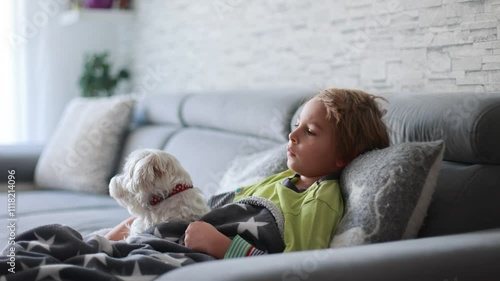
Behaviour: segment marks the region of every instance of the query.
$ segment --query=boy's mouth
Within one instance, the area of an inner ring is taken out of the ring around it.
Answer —
[[[290,156],[295,157],[296,155],[289,147],[287,150],[287,155]]]

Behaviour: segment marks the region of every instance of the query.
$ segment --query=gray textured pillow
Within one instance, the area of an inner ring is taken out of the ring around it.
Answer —
[[[421,143],[405,143],[392,146],[384,149],[371,151],[356,158],[342,172],[340,182],[343,194],[345,207],[344,215],[331,242],[329,247],[334,248],[398,240],[416,237],[424,219],[434,191],[444,151],[444,143],[440,141]]]
[[[112,98],[75,98],[66,107],[55,131],[42,153],[38,161],[35,172],[35,182],[39,187],[75,190],[99,193],[107,193],[109,180],[114,168],[123,136],[129,123],[134,102],[130,97],[114,97]]]
[[[287,166],[286,145],[284,144],[254,154],[237,157],[230,163],[229,167],[222,177],[218,189],[214,194],[220,194],[225,192],[234,191],[236,188],[257,183],[272,175],[286,170]]]

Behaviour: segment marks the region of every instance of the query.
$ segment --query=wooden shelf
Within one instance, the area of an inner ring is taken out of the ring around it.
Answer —
[[[116,23],[120,24],[125,23],[125,24],[134,21],[135,16],[132,10],[106,9],[81,9],[79,10],[69,10],[61,13],[59,17],[59,23],[66,26],[75,24],[81,22],[107,22]]]

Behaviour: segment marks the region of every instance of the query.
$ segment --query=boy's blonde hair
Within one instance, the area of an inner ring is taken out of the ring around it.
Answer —
[[[334,131],[336,138],[337,151],[341,160],[349,162],[358,155],[373,149],[381,149],[389,146],[389,137],[387,128],[385,124],[382,120],[385,110],[382,110],[376,100],[377,98],[388,102],[385,98],[369,94],[360,90],[331,88],[322,91],[315,96],[325,105],[327,112],[327,119],[335,121]]]

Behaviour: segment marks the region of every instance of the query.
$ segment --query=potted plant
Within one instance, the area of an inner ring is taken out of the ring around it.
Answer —
[[[81,89],[81,95],[85,97],[110,96],[114,94],[114,90],[119,82],[123,80],[129,79],[130,76],[128,70],[122,68],[115,76],[110,73],[111,64],[108,61],[108,53],[106,52],[87,55],[85,56],[83,72],[80,78],[79,84]]]

